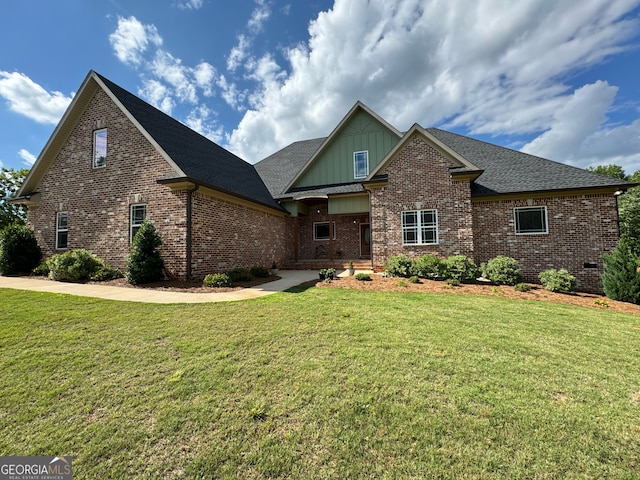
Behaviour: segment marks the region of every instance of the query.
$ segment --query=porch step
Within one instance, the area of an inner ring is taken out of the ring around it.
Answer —
[[[328,268],[333,268],[337,270],[346,270],[350,261],[352,262],[355,269],[358,270],[369,270],[372,268],[371,259],[337,259],[333,261],[329,261],[328,259],[315,259],[311,260],[299,260],[298,262],[290,261],[285,263],[282,268],[292,270],[318,270]]]

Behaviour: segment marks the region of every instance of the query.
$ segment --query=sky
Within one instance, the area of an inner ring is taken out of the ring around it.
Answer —
[[[3,4],[0,38],[0,167],[27,168],[36,160],[89,71],[94,70],[253,164],[294,141],[328,136],[358,99],[402,132],[417,122],[424,127],[437,127],[579,167],[616,163],[630,173],[640,170],[640,0],[334,0],[154,0],[55,0],[22,0]]]

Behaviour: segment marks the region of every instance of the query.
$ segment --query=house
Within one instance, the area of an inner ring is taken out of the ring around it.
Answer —
[[[28,219],[47,255],[71,248],[87,248],[113,265],[124,266],[132,237],[143,218],[151,219],[163,238],[162,252],[169,272],[176,277],[198,277],[237,266],[269,265],[272,261],[295,269],[345,265],[350,260],[379,270],[390,256],[404,254],[415,257],[431,252],[444,257],[463,253],[479,263],[501,254],[515,258],[522,264],[526,280],[536,281],[539,272],[549,268],[566,268],[577,277],[579,289],[601,292],[602,254],[614,248],[618,238],[617,196],[633,184],[438,129],[416,125],[403,133],[358,101],[328,137],[295,142],[252,166],[96,73],[91,71],[32,169],[15,201],[29,205]]]

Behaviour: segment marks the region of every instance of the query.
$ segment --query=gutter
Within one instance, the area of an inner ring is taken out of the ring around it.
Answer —
[[[199,184],[195,184],[195,186],[191,189],[187,190],[186,220],[186,276],[187,280],[192,280],[192,197],[193,193],[199,189]]]

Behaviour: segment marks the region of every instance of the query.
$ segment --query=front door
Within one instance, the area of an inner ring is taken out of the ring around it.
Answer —
[[[370,224],[360,224],[360,253],[361,257],[366,258],[371,257],[371,239]]]

